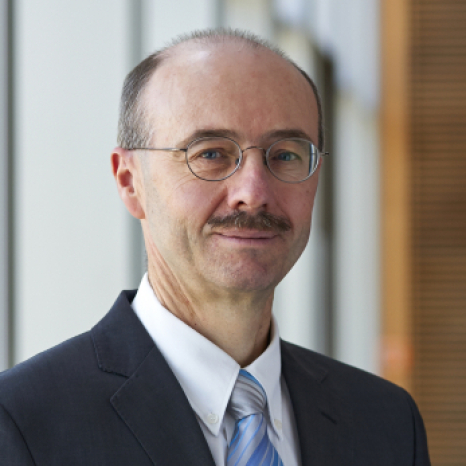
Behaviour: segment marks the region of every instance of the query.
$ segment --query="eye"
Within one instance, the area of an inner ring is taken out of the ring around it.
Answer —
[[[214,160],[222,157],[223,156],[219,151],[211,150],[207,150],[199,154],[199,157],[204,159],[207,160]]]
[[[283,152],[276,154],[274,158],[276,159],[274,160],[280,161],[287,162],[299,160],[300,158],[298,155],[292,152],[287,151],[283,151]]]

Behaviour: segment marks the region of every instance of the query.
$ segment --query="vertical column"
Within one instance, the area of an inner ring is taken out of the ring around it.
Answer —
[[[11,158],[9,148],[10,136],[9,87],[11,82],[9,65],[10,51],[9,37],[10,29],[10,13],[11,3],[7,0],[0,0],[0,7],[0,371],[8,368],[10,348],[10,322],[11,297],[10,288],[11,283],[10,276],[10,250],[9,246],[11,222],[9,205],[11,200],[10,177]]]
[[[380,191],[379,180],[379,92],[377,80],[379,41],[379,19],[378,2],[360,1],[335,3],[322,1],[320,5],[326,10],[322,38],[323,44],[327,44],[334,60],[335,79],[334,106],[334,148],[331,156],[333,163],[334,208],[333,229],[334,247],[333,254],[334,354],[337,359],[375,373],[379,372],[380,299],[379,208]]]
[[[335,232],[334,268],[335,338],[335,357],[342,361],[371,372],[379,373],[379,295],[380,280],[379,269],[379,195],[378,172],[379,156],[377,114],[375,109],[370,110],[363,105],[354,93],[339,90],[335,97],[335,138],[334,165],[335,207],[334,218]]]
[[[144,46],[143,42],[144,36],[143,26],[144,22],[144,0],[133,0],[128,5],[129,36],[128,49],[129,54],[128,59],[128,71],[137,65],[144,58]],[[128,246],[129,260],[129,266],[131,278],[130,287],[134,288],[138,287],[141,279],[146,270],[146,254],[143,236],[140,221],[132,216],[128,216],[129,242]]]
[[[410,376],[411,346],[411,260],[410,227],[410,166],[409,133],[409,28],[408,20],[409,3],[403,0],[384,0],[382,4],[382,139],[382,190],[383,300],[383,376],[408,389],[411,384]]]
[[[15,247],[15,339],[16,361],[22,360],[65,339],[92,327],[110,307],[120,291],[132,284],[129,254],[131,250],[128,223],[129,217],[118,196],[110,168],[109,156],[116,142],[118,103],[123,79],[129,68],[128,58],[131,39],[129,32],[130,0],[112,0],[68,2],[57,0],[17,0],[15,4],[14,40],[15,70],[15,175],[14,179]]]

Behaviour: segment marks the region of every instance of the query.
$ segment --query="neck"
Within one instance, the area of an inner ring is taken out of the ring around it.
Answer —
[[[273,297],[273,290],[266,293],[208,290],[200,286],[192,286],[173,274],[167,266],[161,266],[162,257],[149,257],[148,264],[148,271],[149,281],[154,292],[162,305],[177,317],[231,356],[241,367],[245,367],[258,358],[266,348],[269,342],[269,338]]]

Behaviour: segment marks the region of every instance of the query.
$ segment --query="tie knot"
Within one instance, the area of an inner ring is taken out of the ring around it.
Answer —
[[[266,404],[266,394],[260,383],[250,374],[241,368],[237,379],[227,408],[229,413],[237,420],[241,419],[252,414],[263,412]]]

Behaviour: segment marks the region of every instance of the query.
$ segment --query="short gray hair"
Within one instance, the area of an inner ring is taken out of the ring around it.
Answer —
[[[289,62],[303,75],[310,85],[315,96],[318,109],[318,148],[323,151],[324,141],[322,107],[321,100],[316,85],[307,73],[303,70],[280,49],[266,40],[248,32],[236,29],[227,29],[219,28],[194,31],[177,37],[170,44],[150,55],[135,67],[126,77],[121,95],[117,144],[124,149],[131,149],[147,146],[152,139],[153,131],[141,97],[146,86],[151,77],[162,62],[168,58],[175,47],[184,43],[191,42],[208,45],[236,41],[253,48],[264,48],[269,50]]]

